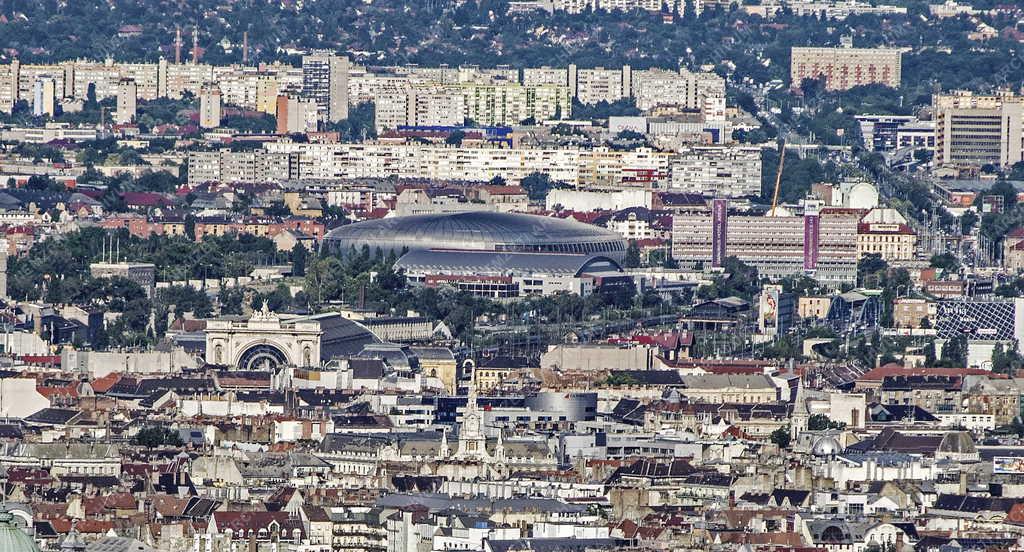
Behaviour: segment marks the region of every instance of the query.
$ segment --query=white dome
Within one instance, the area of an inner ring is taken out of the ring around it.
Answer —
[[[842,448],[838,441],[834,437],[826,436],[817,440],[812,447],[812,454],[815,456],[832,456],[841,452]]]

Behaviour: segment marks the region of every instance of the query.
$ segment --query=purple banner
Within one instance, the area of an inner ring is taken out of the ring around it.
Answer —
[[[728,207],[728,200],[724,199],[714,199],[712,205],[713,217],[712,240],[712,267],[722,267],[727,253],[727,229]]]
[[[818,261],[819,247],[819,215],[805,215],[804,220],[804,238],[803,265],[805,270],[815,270]]]

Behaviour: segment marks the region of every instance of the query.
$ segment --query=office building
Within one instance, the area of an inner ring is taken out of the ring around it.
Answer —
[[[115,123],[120,124],[127,124],[132,122],[136,118],[138,87],[134,81],[126,79],[122,79],[118,85],[117,100],[115,116]]]
[[[908,115],[856,115],[854,119],[858,120],[865,146],[874,151],[890,151],[896,149],[898,145],[897,134],[900,126],[917,120],[916,116]]]
[[[329,52],[316,52],[302,57],[302,91],[305,98],[313,100],[316,104],[324,121],[334,123],[348,118],[348,82],[349,60],[346,56],[339,56]]]
[[[825,78],[825,87],[829,90],[846,90],[856,86],[872,84],[880,84],[895,88],[900,87],[902,50],[881,48],[853,48],[847,40],[844,45],[838,48],[820,47],[793,47],[791,53],[791,87],[798,88],[805,79]]]
[[[951,94],[933,96],[933,104],[935,115],[935,163],[942,166],[959,167],[979,167],[987,164],[1008,167],[1022,160],[1022,141],[1024,137],[1022,126],[1024,119],[1024,97],[1005,92],[989,95],[975,95],[970,92],[959,91]]]

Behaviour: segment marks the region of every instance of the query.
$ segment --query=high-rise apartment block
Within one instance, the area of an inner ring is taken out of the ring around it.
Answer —
[[[612,103],[630,96],[632,79],[632,71],[630,66],[624,66],[619,69],[608,69],[601,67],[586,69],[580,69],[573,65],[569,67],[569,81],[574,84],[575,95],[581,104],[592,105],[602,102]]]
[[[33,91],[33,116],[38,117],[46,116],[51,117],[56,114],[56,92],[57,82],[52,76],[43,76],[35,81]]]
[[[933,97],[933,105],[935,113],[935,162],[940,165],[952,167],[978,167],[988,164],[1005,167],[1024,160],[1024,97],[1006,91],[992,95],[975,95],[969,92],[957,92]]]
[[[136,118],[137,105],[138,87],[134,81],[127,79],[122,79],[118,85],[116,110],[115,115],[115,122],[119,124],[127,124],[132,122]]]
[[[822,47],[793,47],[791,53],[791,86],[798,88],[805,79],[825,78],[825,87],[829,90],[846,90],[856,86],[872,84],[881,84],[894,88],[899,88],[901,79],[901,50],[882,48],[853,48],[849,41],[845,41],[844,45],[838,48]]]
[[[220,126],[222,106],[221,92],[219,88],[211,85],[203,88],[200,93],[200,113],[199,124],[201,128],[216,128]]]
[[[302,90],[305,97],[314,101],[324,116],[324,120],[332,123],[347,119],[348,115],[348,83],[349,61],[346,56],[339,56],[329,52],[317,52],[302,57]]]

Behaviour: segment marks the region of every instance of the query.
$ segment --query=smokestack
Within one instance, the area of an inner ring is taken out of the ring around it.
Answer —
[[[248,32],[244,30],[243,35],[242,58],[243,65],[248,65]]]
[[[199,56],[198,37],[198,28],[196,24],[193,28],[193,32],[192,39],[193,37],[192,56],[192,63],[197,65]]]
[[[181,57],[182,39],[181,30],[180,26],[176,26],[175,52],[175,61],[176,65],[181,63]]]

